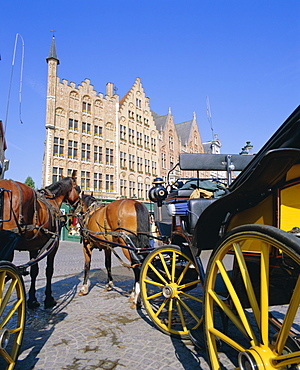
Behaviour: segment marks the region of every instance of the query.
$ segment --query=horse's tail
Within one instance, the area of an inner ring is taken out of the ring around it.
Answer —
[[[135,202],[135,206],[137,218],[137,229],[139,242],[139,246],[142,248],[146,248],[150,246],[149,240],[150,230],[150,225],[149,214],[147,209],[145,205],[139,202]]]

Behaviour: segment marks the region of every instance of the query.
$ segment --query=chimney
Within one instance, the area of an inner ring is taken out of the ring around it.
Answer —
[[[113,96],[113,94],[114,84],[112,83],[107,83],[106,86],[106,95],[109,96]]]

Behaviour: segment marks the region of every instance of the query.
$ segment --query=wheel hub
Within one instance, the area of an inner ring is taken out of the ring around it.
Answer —
[[[170,284],[166,286],[164,286],[162,290],[163,294],[164,297],[169,299],[170,298],[174,298],[177,294],[177,285],[173,283]]]
[[[254,370],[271,369],[275,369],[270,361],[275,355],[269,347],[257,347],[244,351],[239,353],[238,358],[239,365],[241,370]]]
[[[0,349],[3,350],[5,349],[9,341],[9,339],[10,335],[8,330],[6,329],[1,329],[0,332]]]

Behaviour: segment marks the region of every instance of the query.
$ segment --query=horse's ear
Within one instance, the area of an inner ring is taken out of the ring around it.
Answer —
[[[93,192],[92,190],[91,195],[93,198]]]
[[[73,170],[72,173],[71,177],[75,180],[76,180],[77,174],[77,170]]]

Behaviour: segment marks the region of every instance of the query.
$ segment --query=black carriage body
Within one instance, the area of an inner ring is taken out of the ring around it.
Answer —
[[[189,199],[193,190],[179,189],[170,192],[162,205],[162,219],[157,223],[160,233],[169,239],[172,244],[182,245],[192,250],[195,257],[205,250],[214,250],[222,238],[235,227],[248,224],[270,225],[288,232],[300,232],[300,106],[294,112],[255,156],[203,154],[180,154],[180,169],[198,171],[211,170],[220,171],[243,170],[227,188],[225,194],[219,198],[207,199],[203,198]],[[270,283],[278,288],[274,290],[270,299],[270,305],[285,304],[289,300],[299,272],[295,266],[289,266],[278,252],[271,258],[270,277]],[[251,272],[250,276],[254,286],[260,286],[257,272],[260,267],[255,252],[250,251],[246,255],[247,263]],[[240,276],[233,271],[233,281],[238,290],[243,290]],[[244,298],[245,305],[247,299],[245,293]],[[154,216],[159,217],[158,210]]]

